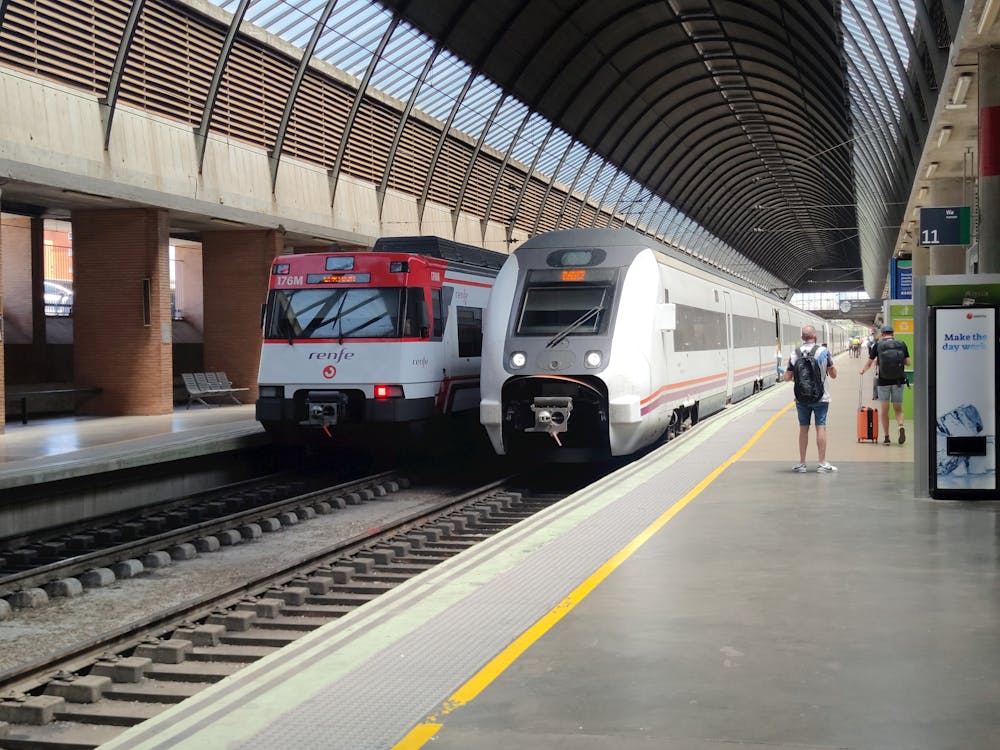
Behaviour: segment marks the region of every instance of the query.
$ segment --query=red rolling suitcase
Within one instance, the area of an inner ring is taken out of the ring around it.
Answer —
[[[857,442],[870,441],[877,443],[878,439],[879,419],[878,408],[866,407],[862,404],[862,387],[861,382],[864,378],[859,378],[859,406],[857,414]]]

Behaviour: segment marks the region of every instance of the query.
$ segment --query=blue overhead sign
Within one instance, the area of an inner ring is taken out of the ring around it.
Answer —
[[[892,258],[891,263],[890,290],[890,298],[895,299],[912,299],[912,261]]]

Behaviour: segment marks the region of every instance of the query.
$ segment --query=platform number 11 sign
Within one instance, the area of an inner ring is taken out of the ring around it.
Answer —
[[[920,216],[919,245],[925,246],[946,245],[968,245],[970,241],[970,207],[948,207],[946,208],[920,208]]]

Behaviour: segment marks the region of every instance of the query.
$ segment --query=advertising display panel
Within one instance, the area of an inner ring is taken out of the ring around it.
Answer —
[[[993,499],[997,497],[995,437],[997,416],[996,383],[996,340],[997,308],[990,306],[932,307],[930,338],[932,346],[931,357],[930,410],[931,428],[930,493],[932,497],[946,499]]]

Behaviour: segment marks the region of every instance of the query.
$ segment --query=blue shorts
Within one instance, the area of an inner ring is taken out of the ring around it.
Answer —
[[[810,416],[815,413],[815,422],[816,426],[825,426],[829,406],[829,402],[820,402],[809,404],[801,404],[796,402],[796,406],[798,414],[799,426],[810,426]]]

